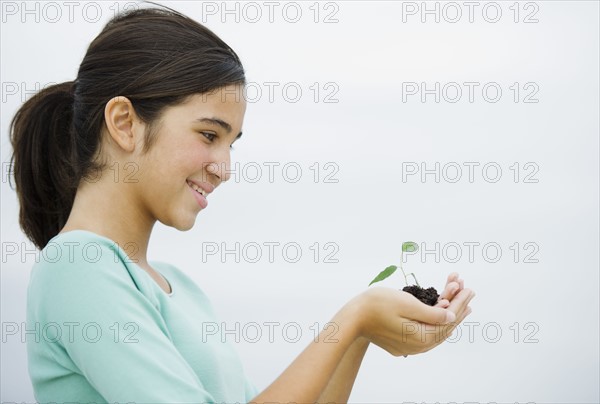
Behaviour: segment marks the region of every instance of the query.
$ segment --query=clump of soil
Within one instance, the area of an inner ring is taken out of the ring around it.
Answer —
[[[415,285],[411,285],[403,288],[402,290],[411,294],[424,303],[428,305],[433,306],[438,302],[439,295],[436,289],[432,287],[425,289],[419,286]]]

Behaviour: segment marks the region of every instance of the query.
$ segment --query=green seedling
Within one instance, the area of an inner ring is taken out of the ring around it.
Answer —
[[[405,242],[402,244],[402,248],[400,264],[400,268],[404,276],[406,286],[409,286],[408,281],[408,276],[412,276],[417,286],[421,287],[418,282],[414,273],[406,274],[402,266],[403,260],[403,252],[414,252],[418,251],[418,245],[414,242]],[[394,265],[391,265],[386,268],[375,277],[371,282],[369,286],[374,283],[381,281],[387,278],[391,275],[396,271],[398,267]]]
[[[403,242],[402,247],[400,266],[400,270],[402,271],[406,285],[406,286],[401,290],[411,294],[424,303],[433,306],[437,303],[439,296],[435,288],[431,287],[426,289],[422,288],[419,284],[414,273],[406,274],[402,266],[404,252],[414,252],[418,251],[418,245],[413,242]],[[381,272],[370,282],[369,286],[374,283],[384,280],[394,273],[398,267],[394,265],[390,265]],[[412,276],[416,284],[417,285],[409,285],[408,280],[408,276]]]

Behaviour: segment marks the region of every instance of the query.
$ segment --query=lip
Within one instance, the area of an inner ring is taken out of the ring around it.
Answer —
[[[190,190],[193,194],[196,201],[197,202],[201,209],[205,209],[208,205],[208,202],[206,198],[202,195],[193,189],[190,185],[186,183],[186,184]]]
[[[210,183],[202,182],[191,179],[186,180],[194,184],[200,188],[205,192],[207,196],[214,191],[215,187],[211,184]],[[198,192],[194,191],[195,192],[197,193]]]

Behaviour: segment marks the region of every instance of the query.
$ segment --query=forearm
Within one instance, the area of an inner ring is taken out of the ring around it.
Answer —
[[[325,329],[320,333],[316,342],[312,342],[302,352],[285,370],[277,379],[250,402],[283,402],[312,403],[317,401],[329,382],[348,349],[352,346],[355,340],[359,337],[355,313],[349,309],[342,309],[330,321],[340,327],[334,337],[338,342],[325,342],[326,337],[331,338],[329,329]]]
[[[369,346],[369,341],[361,337],[356,339],[346,352],[325,389],[317,401],[319,403],[347,403],[349,398],[357,375],[364,356]]]

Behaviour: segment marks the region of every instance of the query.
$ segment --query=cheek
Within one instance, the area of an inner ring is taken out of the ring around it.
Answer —
[[[179,163],[179,165],[183,170],[188,171],[187,175],[191,175],[198,174],[209,160],[209,153],[204,147],[196,145],[191,145],[185,149],[181,149],[177,154],[176,158]]]
[[[193,136],[181,135],[186,132],[182,130],[168,133],[167,136],[161,137],[161,141],[157,143],[155,151],[147,162],[149,166],[148,168],[151,172],[151,177],[150,181],[154,183],[153,187],[156,193],[168,190],[175,191],[185,185],[186,179],[191,177],[198,178],[203,174],[203,168],[209,160],[209,151],[202,141]],[[156,195],[158,197],[162,197],[167,196],[163,194],[162,196]]]
[[[186,179],[191,178],[200,179],[204,174],[204,168],[209,160],[208,161],[209,155],[206,149],[200,145],[196,144],[197,145],[186,145],[187,147],[178,148],[177,152],[172,154],[168,162],[166,162],[167,166],[164,171],[181,185],[185,183]]]

